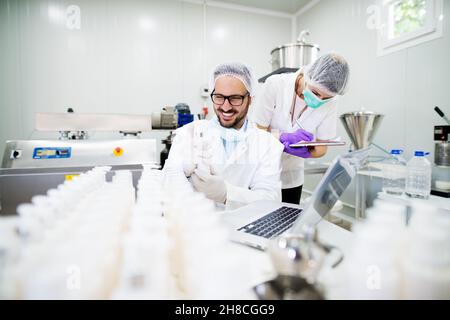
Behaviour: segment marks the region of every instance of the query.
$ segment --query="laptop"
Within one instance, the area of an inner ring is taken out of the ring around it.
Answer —
[[[316,225],[328,214],[350,184],[353,178],[356,176],[358,169],[364,165],[369,155],[369,149],[364,149],[336,157],[321,180],[306,207],[302,208],[297,205],[285,204],[281,204],[275,201],[259,201],[233,211],[225,213],[222,220],[231,228],[231,240],[243,244],[265,251],[270,240],[286,233],[293,234],[300,233],[305,225]]]

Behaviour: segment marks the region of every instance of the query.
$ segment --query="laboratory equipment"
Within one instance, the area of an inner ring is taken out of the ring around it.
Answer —
[[[340,116],[341,121],[346,131],[352,142],[351,150],[354,148],[356,150],[367,148],[374,146],[389,155],[390,153],[373,142],[375,136],[384,117],[384,115],[369,111],[358,111],[346,113]],[[363,183],[362,178],[358,175],[355,180],[355,187],[356,191],[355,202],[355,216],[357,219],[364,218],[366,203],[366,192]],[[365,167],[367,163],[362,166]]]
[[[406,161],[400,155],[404,152],[401,150],[391,150],[391,157],[387,158],[384,163],[383,172],[383,191],[389,194],[396,195],[401,195],[404,193],[406,184]]]
[[[185,125],[194,121],[194,116],[195,115],[191,114],[190,108],[187,104],[183,103],[178,103],[175,107],[176,112],[177,110],[177,117],[178,119],[177,124],[179,128],[184,126]]]
[[[92,166],[79,166],[81,167],[37,168],[5,169],[0,169],[0,218],[16,215],[16,209],[19,204],[30,202],[34,196],[39,195],[46,194],[47,190],[54,188],[63,183],[71,180],[83,173],[92,169]],[[143,165],[114,165],[106,174],[107,181],[112,181],[112,177],[116,171],[123,170],[128,170],[132,171],[133,183],[136,186],[141,174]]]
[[[257,285],[253,289],[259,300],[323,300],[325,299],[322,293],[317,288],[310,284],[304,279],[300,277],[290,276],[279,276],[274,279],[268,281]]]
[[[117,140],[23,140],[7,141],[6,143],[1,169],[47,168],[57,168],[80,167],[106,165],[136,165],[156,162],[156,141],[153,139],[121,139]]]
[[[307,43],[306,37],[310,35],[309,31],[305,30],[300,33],[296,43],[286,44],[276,48],[271,51],[271,58],[270,62],[272,66],[272,73],[269,74],[259,79],[259,82],[265,82],[267,78],[275,74],[288,73],[292,73],[303,67],[312,63],[318,58],[320,47],[316,44]]]
[[[435,164],[439,166],[445,166],[450,167],[450,142],[449,138],[450,134],[450,125],[447,126],[436,126],[435,129],[434,140],[436,141],[435,148]]]
[[[302,67],[310,64],[316,60],[318,56],[320,50],[319,46],[315,44],[311,44],[307,42],[306,37],[310,35],[309,31],[301,31],[296,43],[288,44],[280,46],[272,50],[271,54],[272,58],[271,62],[272,66],[272,71],[275,71],[281,68],[292,68],[298,69]]]
[[[431,191],[431,180],[432,172],[431,163],[425,157],[430,154],[422,151],[416,151],[414,157],[408,161],[407,166],[408,175],[406,182],[406,188],[405,192],[408,196],[413,198],[428,199],[430,195]]]
[[[450,198],[450,137],[449,139],[450,131],[450,121],[440,109],[436,106],[435,111],[446,121],[447,125],[441,126],[436,126],[434,129],[435,152],[434,169],[433,167],[432,190],[430,194],[447,198]]]
[[[190,106],[185,103],[178,103],[175,107],[176,112],[179,114],[190,114]]]
[[[432,187],[431,194],[437,196],[445,198],[450,198],[450,166],[434,166],[432,174]]]
[[[164,168],[165,162],[168,158],[170,150],[173,140],[175,136],[171,130],[169,134],[164,140],[163,138],[162,142],[165,146],[165,148],[161,151],[160,156],[160,162],[161,168]]]
[[[101,132],[107,132],[111,131],[116,132],[131,133],[136,135],[142,132],[146,132],[151,130],[151,121],[150,116],[142,115],[120,114],[90,114],[69,112],[67,113],[37,113],[35,119],[35,131],[59,132],[61,136],[60,140],[66,140],[70,138],[70,132],[76,132],[85,136],[75,138],[83,140],[87,138],[88,131]]]
[[[321,243],[318,239],[318,234],[316,228],[312,226],[305,225],[302,231],[295,235],[291,234],[283,235],[271,241],[268,247],[268,252],[271,258],[272,263],[278,275],[300,277],[304,278],[309,284],[316,284],[318,275],[329,253],[334,250],[339,252],[338,259],[332,265],[333,268],[338,266],[343,261],[343,255],[340,250],[332,246]]]
[[[373,112],[365,111],[359,111],[357,112],[352,112],[341,115],[340,118],[347,133],[351,140],[353,145],[356,150],[368,148],[373,144],[373,140],[380,125],[385,115],[378,114]]]
[[[176,129],[177,127],[178,122],[177,113],[175,109],[175,107],[168,106],[163,108],[161,112],[153,112],[151,116],[151,120],[152,128],[155,129]]]
[[[137,134],[141,132],[151,130],[150,116],[133,115],[57,113],[37,113],[35,121],[35,130],[40,131],[60,132],[61,136],[58,140],[18,140],[6,142],[1,168],[13,169],[32,168],[52,168],[115,165],[136,165],[146,163],[155,163],[156,157],[156,141],[152,139],[122,139],[118,140],[66,139],[66,133],[74,131],[79,132],[97,132],[112,131]]]
[[[343,258],[342,252],[338,249],[331,246],[325,245],[318,240],[317,231],[313,226],[305,226],[302,233],[295,235],[285,235],[271,241],[268,248],[268,252],[277,274],[275,278],[254,287],[254,291],[260,299],[279,300],[320,300],[325,299],[317,280],[319,274],[329,253],[333,250],[339,251],[338,260],[333,263],[333,268],[340,264]]]
[[[49,189],[54,188],[65,181],[90,170],[96,166],[112,166],[112,171],[127,169],[132,170],[134,182],[136,183],[142,169],[142,164],[156,164],[156,141],[152,139],[129,138],[110,140],[76,139],[63,139],[64,132],[120,131],[137,133],[151,130],[150,116],[108,114],[44,113],[38,113],[36,117],[35,129],[39,131],[52,131],[61,133],[61,138],[52,140],[25,140],[7,141],[0,170],[0,215],[15,215],[17,204],[29,202],[34,195],[45,193]],[[108,179],[113,175],[107,173]]]

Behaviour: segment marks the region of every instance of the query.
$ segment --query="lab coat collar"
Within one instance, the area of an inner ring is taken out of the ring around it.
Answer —
[[[244,140],[239,143],[229,158],[226,162],[225,168],[226,168],[231,165],[237,163],[240,159],[240,158],[246,154],[247,154],[249,148],[249,144],[253,135],[257,134],[256,130],[258,130],[253,122],[248,119],[247,118],[248,123],[247,128],[247,134]]]
[[[288,84],[285,88],[285,92],[284,93],[286,97],[292,96],[292,99],[297,99],[297,95],[295,89],[296,84],[296,80],[299,75],[304,72],[305,68],[300,68],[298,71],[290,75],[292,76]],[[307,107],[300,119],[304,122],[315,110],[311,108]],[[300,127],[297,123],[298,122],[294,122],[294,125],[289,119],[289,124],[292,129],[292,133],[293,132],[301,128]],[[291,107],[290,111],[293,111]]]
[[[256,127],[254,123],[247,118],[247,126],[245,138],[241,141],[239,143],[233,151],[230,156],[225,162],[223,169],[224,170],[231,165],[232,165],[239,161],[240,158],[247,153],[248,149],[249,139],[251,136],[255,134]],[[217,150],[218,154],[217,155],[219,159],[225,159],[225,151],[223,146],[220,141],[220,146],[219,150]],[[218,139],[220,140],[220,135]]]
[[[248,150],[249,138],[255,134],[256,127],[254,123],[247,118],[247,125],[245,138],[242,141],[241,140],[233,151],[228,159],[226,159],[225,154],[225,150],[221,140],[220,128],[217,127],[215,123],[211,123],[210,129],[213,129],[211,133],[213,134],[214,140],[218,142],[215,144],[213,154],[213,164],[217,171],[222,171],[239,161],[242,156],[246,154]],[[214,119],[209,121],[215,121]]]

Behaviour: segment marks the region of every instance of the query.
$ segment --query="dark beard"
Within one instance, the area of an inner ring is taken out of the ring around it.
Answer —
[[[246,108],[246,112],[241,115],[243,116],[236,118],[236,119],[231,125],[227,125],[227,126],[223,124],[221,119],[218,115],[217,117],[221,126],[225,128],[235,128],[239,123],[242,126],[245,121],[246,118],[249,110],[250,104],[251,103],[248,103]]]
[[[233,123],[229,125],[225,125],[220,118],[219,116],[218,118],[220,123],[222,127],[227,128],[233,128],[235,127],[242,122],[242,124],[245,120],[247,114],[246,114],[242,116],[244,117],[236,118],[236,119]]]

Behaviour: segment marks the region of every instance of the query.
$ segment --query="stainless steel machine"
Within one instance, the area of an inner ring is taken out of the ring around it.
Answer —
[[[340,116],[341,121],[346,131],[352,142],[352,146],[351,149],[358,150],[369,148],[374,146],[386,153],[388,152],[373,142],[373,140],[385,116],[383,115],[367,111],[358,111],[356,112],[350,112]],[[368,185],[367,187],[366,182],[360,175],[357,175],[355,181],[355,218],[360,219],[365,217],[366,208],[371,206],[375,198],[375,196],[367,194]]]
[[[139,139],[139,133],[151,130],[151,116],[99,114],[69,114],[37,114],[35,128],[39,131],[53,131],[61,133],[58,140],[25,140],[7,141],[0,169],[0,216],[15,214],[15,210],[18,204],[30,201],[34,195],[41,194],[78,174],[85,172],[96,166],[111,166],[113,170],[107,175],[110,179],[116,170],[132,170],[134,183],[138,180],[144,165],[157,166],[156,139]],[[108,140],[94,140],[88,139],[88,133],[94,131],[111,131],[120,132],[124,135],[124,139]],[[83,135],[76,134],[84,131]]]
[[[6,169],[43,168],[63,168],[89,166],[151,164],[156,162],[156,141],[153,139],[122,139],[120,140],[26,140],[7,141],[1,165],[1,168]]]
[[[443,118],[447,125],[436,126],[434,129],[435,153],[435,158],[433,171],[432,186],[431,194],[447,198],[450,198],[450,121],[438,106],[435,109],[439,116]]]
[[[352,112],[341,115],[340,118],[347,133],[350,138],[355,149],[358,150],[368,148],[373,144],[373,140],[376,133],[385,115],[378,114],[373,112],[359,111],[356,112]]]
[[[311,44],[307,42],[306,37],[310,35],[309,31],[306,30],[301,32],[298,38],[296,43],[287,44],[276,48],[271,52],[272,60],[271,59],[272,67],[272,71],[275,71],[281,68],[299,68],[309,64],[317,59],[320,50],[319,46],[315,44]]]
[[[283,45],[276,48],[271,51],[271,58],[272,72],[269,74],[259,79],[259,82],[264,83],[271,75],[286,73],[294,73],[301,68],[314,62],[318,58],[320,50],[319,45],[310,43],[307,42],[306,37],[310,35],[309,30],[305,30],[300,33],[297,42]]]

